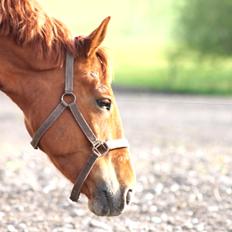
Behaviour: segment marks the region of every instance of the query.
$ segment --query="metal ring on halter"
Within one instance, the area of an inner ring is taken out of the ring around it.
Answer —
[[[76,95],[73,93],[64,93],[61,97],[61,101],[64,106],[67,107],[72,104],[76,102]],[[71,100],[67,102],[65,99],[66,95],[67,96],[71,97]]]

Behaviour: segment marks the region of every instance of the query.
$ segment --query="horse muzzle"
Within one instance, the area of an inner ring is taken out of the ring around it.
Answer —
[[[98,186],[92,197],[89,201],[88,205],[90,210],[91,211],[98,216],[117,216],[121,214],[125,208],[130,202],[132,197],[132,189],[128,188],[120,188],[116,191],[112,191],[110,187],[106,184],[105,183]]]

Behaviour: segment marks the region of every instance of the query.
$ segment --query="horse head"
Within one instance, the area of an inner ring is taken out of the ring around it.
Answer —
[[[13,8],[15,12],[13,21],[6,12],[0,19],[0,25],[5,31],[0,32],[0,62],[4,68],[0,72],[0,87],[23,111],[25,118],[25,126],[32,137],[36,131],[58,103],[64,91],[65,81],[65,55],[68,51],[73,57],[73,91],[78,109],[97,138],[102,141],[106,141],[125,137],[119,112],[111,85],[112,78],[109,69],[108,59],[104,51],[100,46],[105,37],[108,23],[110,18],[106,18],[97,29],[92,32],[89,36],[70,39],[63,28],[64,26],[57,21],[53,21],[46,16],[43,23],[46,28],[40,27],[43,33],[34,35],[30,40],[29,36],[21,37],[17,36],[13,23],[17,23],[17,16],[19,9],[24,7],[24,12],[33,11],[38,12],[36,6],[25,7],[28,1],[22,1],[24,5]],[[132,167],[128,148],[124,147],[119,149],[111,150],[105,155],[100,157],[95,163],[81,189],[82,194],[87,195],[89,208],[95,215],[106,216],[115,216],[121,213],[130,200],[135,180],[134,172]],[[41,150],[45,152],[56,167],[73,183],[85,165],[92,151],[89,141],[75,121],[69,110],[63,112],[41,138],[38,145]],[[45,31],[49,31],[50,26],[53,40],[49,42]],[[21,21],[25,23],[25,29],[28,23],[18,16]],[[7,25],[12,29],[6,34]],[[8,17],[8,24],[3,27],[7,20],[3,20]],[[5,4],[2,10],[8,10]],[[11,0],[4,3],[15,2]],[[34,25],[41,23],[36,21]],[[69,95],[65,101],[69,101]]]

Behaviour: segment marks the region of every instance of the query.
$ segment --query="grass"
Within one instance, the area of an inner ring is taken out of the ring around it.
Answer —
[[[178,93],[204,94],[225,95],[232,95],[232,69],[219,69],[212,67],[212,68],[197,66],[189,68],[185,67],[168,67],[170,68],[146,67],[147,68],[141,67],[136,66],[134,67],[122,67],[118,70],[116,70],[116,77],[114,81],[114,85],[135,88],[140,88],[158,91]]]
[[[120,86],[139,89],[139,88],[162,92],[179,93],[204,94],[217,95],[232,95],[232,59],[203,59],[192,53],[177,55],[170,57],[164,55],[168,53],[162,49],[162,46],[158,46],[155,50],[153,46],[143,47],[142,51],[135,51],[140,54],[140,59],[136,58],[136,54],[127,47],[127,49],[131,55],[131,64],[128,57],[124,58],[128,60],[121,59],[119,64],[116,66],[114,84]],[[123,54],[119,54],[118,60],[123,57]],[[151,52],[151,48],[153,48],[155,52]]]

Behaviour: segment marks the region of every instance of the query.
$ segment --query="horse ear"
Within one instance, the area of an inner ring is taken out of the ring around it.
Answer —
[[[92,32],[89,36],[82,38],[82,45],[84,45],[84,51],[82,51],[86,57],[89,57],[93,55],[96,50],[100,45],[104,39],[106,34],[107,28],[107,26],[109,22],[111,17],[110,16],[106,18],[105,18],[97,29]]]
[[[105,18],[97,29],[92,32],[86,39],[89,41],[88,44],[86,53],[87,57],[88,57],[94,54],[95,51],[100,45],[103,41],[105,37],[107,29],[107,27],[111,17],[110,16],[106,18]]]

